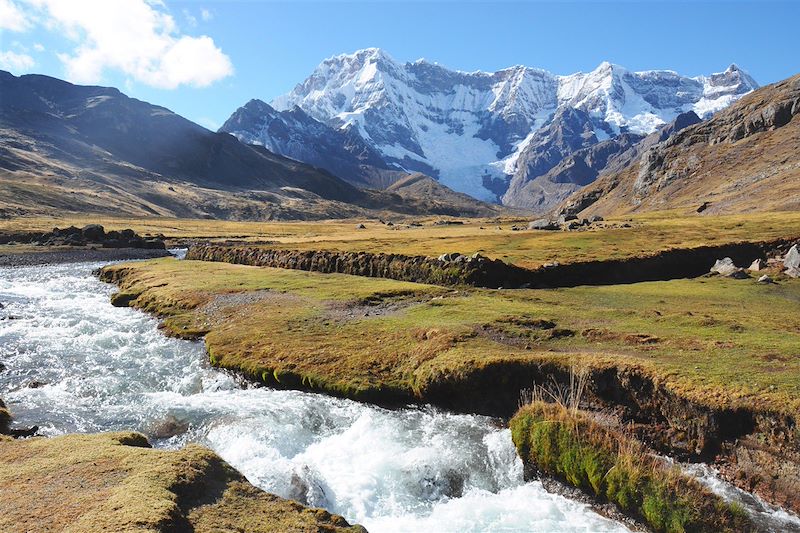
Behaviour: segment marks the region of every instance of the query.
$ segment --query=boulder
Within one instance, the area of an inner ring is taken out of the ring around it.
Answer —
[[[454,252],[450,253],[446,253],[439,256],[438,259],[441,262],[448,263],[462,261],[466,260],[466,257],[462,256],[463,255],[459,253]]]
[[[559,229],[558,224],[548,219],[538,219],[533,221],[528,224],[528,230],[555,230]]]
[[[716,261],[714,265],[710,268],[710,273],[732,278],[741,279],[747,278],[748,276],[744,269],[737,267],[733,262],[731,258],[727,257]]]
[[[792,268],[800,270],[800,251],[797,244],[794,244],[789,250],[785,257],[784,262],[784,267],[788,270]]]
[[[748,269],[749,270],[753,272],[757,272],[766,268],[767,264],[765,260],[759,258],[759,259],[754,260]]]
[[[800,278],[800,268],[791,267],[784,272],[787,276],[794,278]]]
[[[757,282],[759,283],[768,284],[774,283],[773,279],[768,275],[765,274],[758,278]]]
[[[90,224],[85,226],[81,229],[81,233],[84,239],[90,242],[97,243],[101,242],[105,239],[105,235],[104,226],[97,224]]]
[[[362,229],[366,229],[366,226],[362,223],[360,223],[356,225],[356,229],[360,230]]]
[[[605,219],[601,216],[597,215],[593,215],[588,219],[590,223],[595,223],[603,221]]]
[[[562,225],[570,221],[577,220],[578,216],[568,214],[564,214],[564,215],[559,216],[557,220],[558,224]]]

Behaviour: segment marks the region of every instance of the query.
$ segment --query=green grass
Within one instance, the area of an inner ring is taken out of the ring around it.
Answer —
[[[117,265],[105,268],[107,280],[115,277],[132,305],[164,317],[167,330],[182,336],[204,335],[213,363],[271,381],[276,376],[284,386],[302,386],[362,399],[396,394],[425,399],[428,392],[443,382],[467,385],[488,368],[501,364],[517,367],[546,361],[567,367],[577,362],[598,368],[634,368],[652,376],[679,395],[707,406],[759,408],[794,414],[800,406],[800,315],[796,311],[800,296],[800,281],[788,280],[775,285],[760,285],[751,280],[712,278],[569,289],[500,291],[466,288],[456,290],[389,280],[205,262],[166,259]],[[248,293],[251,299],[225,301],[225,295]]]
[[[526,466],[556,477],[604,501],[612,502],[627,514],[641,519],[656,532],[676,533],[693,532],[742,532],[755,529],[740,506],[731,506],[685,475],[676,467],[669,467],[647,455],[643,447],[618,431],[602,426],[591,419],[587,414],[558,405],[535,402],[522,408],[510,422],[513,441]]]

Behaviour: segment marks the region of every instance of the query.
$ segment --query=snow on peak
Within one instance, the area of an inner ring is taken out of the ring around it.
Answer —
[[[355,128],[366,141],[389,161],[411,171],[421,171],[437,177],[448,186],[482,199],[493,199],[496,195],[487,189],[486,179],[506,179],[508,172],[514,169],[516,158],[536,131],[549,124],[560,108],[573,108],[587,113],[597,130],[614,135],[626,132],[647,134],[690,109],[703,118],[729,104],[758,86],[748,74],[734,64],[722,73],[690,78],[669,70],[630,71],[606,60],[590,72],[559,76],[544,70],[519,65],[494,72],[452,70],[423,59],[401,64],[380,48],[367,48],[353,53],[334,56],[323,61],[308,78],[289,93],[274,100],[271,105],[278,111],[288,110],[297,105],[312,117],[335,128]]]

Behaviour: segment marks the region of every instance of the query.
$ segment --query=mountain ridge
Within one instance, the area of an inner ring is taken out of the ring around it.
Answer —
[[[533,176],[520,157],[541,129],[549,126],[559,110],[572,109],[586,113],[585,127],[595,134],[587,144],[595,144],[626,133],[644,136],[688,110],[705,118],[759,86],[748,74],[734,63],[723,72],[705,76],[686,77],[669,70],[632,71],[605,61],[591,72],[560,76],[538,68],[515,66],[493,72],[452,70],[424,60],[401,63],[379,48],[370,48],[326,58],[308,77],[287,94],[275,98],[270,105],[280,113],[299,106],[308,116],[335,129],[350,129],[381,156],[388,167],[429,174],[451,188],[483,200],[524,207],[550,208],[565,196],[524,198],[508,193],[514,181],[526,183],[544,175],[549,168]]]
[[[60,213],[92,213],[235,219],[309,219],[378,216],[385,213],[413,215],[442,213],[442,209],[427,199],[357,188],[325,170],[271,152],[264,147],[244,144],[228,133],[214,133],[162,107],[129,97],[114,88],[75,85],[56,78],[39,75],[16,76],[0,70],[0,217]],[[497,209],[474,201],[450,207],[445,212],[496,213]]]
[[[558,213],[587,216],[593,214],[607,215],[670,209],[686,210],[705,214],[771,210],[791,210],[800,208],[800,165],[795,159],[800,147],[800,74],[758,89],[705,121],[686,125],[651,141],[624,164],[603,175],[590,185],[572,195],[558,207]]]

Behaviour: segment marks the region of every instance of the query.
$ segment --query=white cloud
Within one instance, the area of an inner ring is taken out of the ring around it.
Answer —
[[[40,9],[47,19],[46,23],[61,30],[69,38],[77,42],[76,48],[70,53],[57,54],[65,66],[69,80],[81,83],[99,83],[105,69],[118,69],[136,81],[155,87],[171,89],[183,85],[203,87],[231,75],[233,67],[229,57],[216,45],[211,37],[182,35],[173,18],[166,10],[162,2],[147,0],[73,0],[66,2],[59,0],[26,0],[32,5]]]
[[[35,60],[30,56],[26,54],[22,54],[11,51],[0,51],[0,68],[6,69],[16,73],[29,70],[35,65]]]
[[[30,27],[31,23],[27,16],[20,9],[17,5],[9,0],[0,0],[0,29],[18,32],[25,31]]]
[[[209,9],[204,8],[202,9],[201,10],[201,17],[203,21],[209,21],[213,18],[213,14],[212,13]]]
[[[40,43],[34,43],[33,47],[36,52],[43,52],[45,49],[45,47]]]

